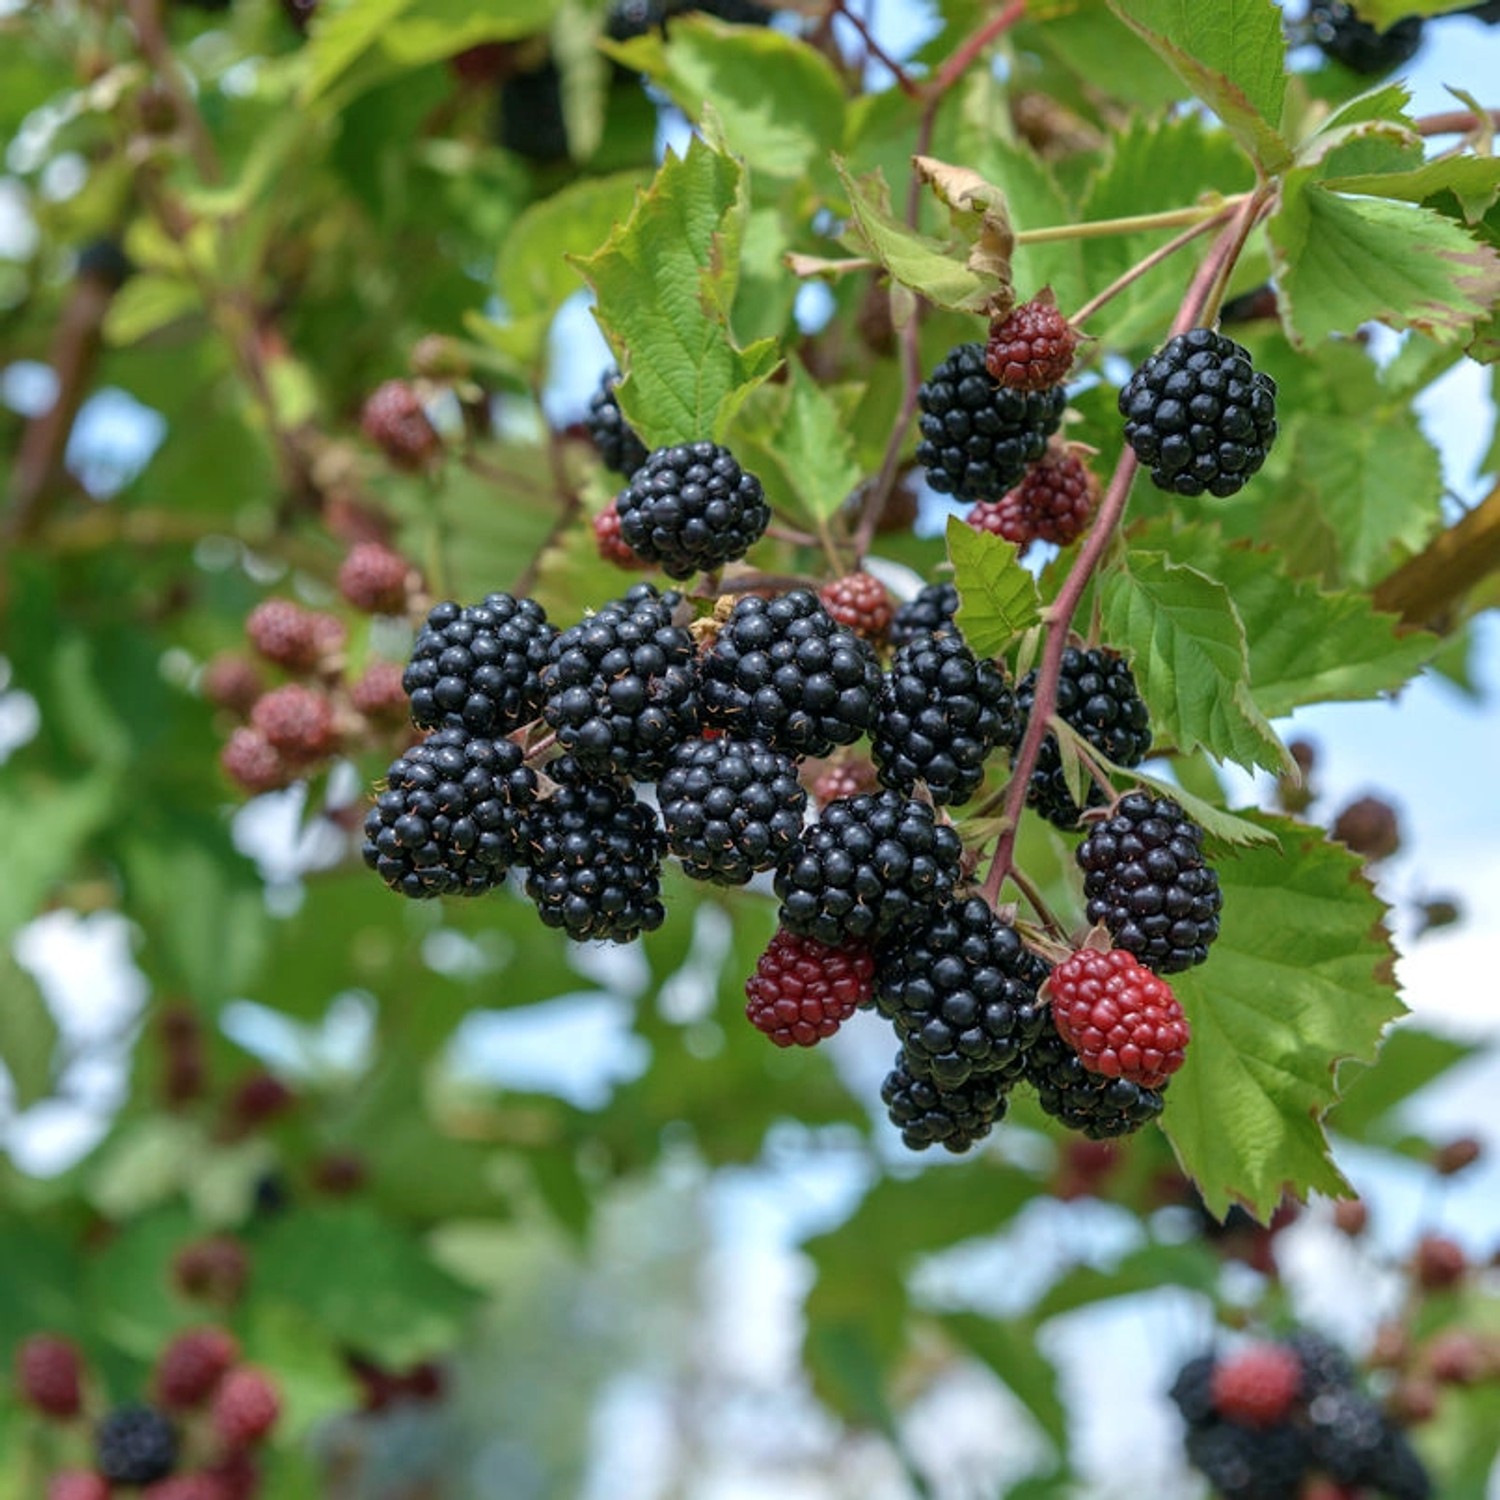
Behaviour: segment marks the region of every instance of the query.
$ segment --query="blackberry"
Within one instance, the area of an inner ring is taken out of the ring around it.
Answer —
[[[959,635],[947,634],[919,639],[897,651],[883,685],[872,735],[872,753],[884,785],[909,793],[921,780],[936,803],[966,802],[982,783],[986,759],[998,744],[1013,742],[1015,697],[1003,673],[989,660],[978,661]]]
[[[361,425],[365,435],[381,449],[390,463],[398,469],[414,472],[424,469],[442,449],[442,441],[427,415],[423,401],[415,388],[403,379],[391,379],[381,384],[366,401],[361,414]]]
[[[1433,1493],[1432,1480],[1417,1453],[1401,1430],[1387,1421],[1380,1452],[1375,1462],[1375,1471],[1378,1475],[1378,1488],[1391,1500],[1429,1500]]]
[[[756,871],[771,869],[787,854],[801,833],[807,798],[792,760],[756,742],[726,737],[688,741],[677,747],[656,789],[669,851],[680,859],[688,876],[727,885],[745,884]]]
[[[1136,766],[1144,759],[1151,745],[1149,718],[1129,666],[1121,657],[1102,649],[1082,650],[1070,647],[1063,652],[1055,709],[1062,719],[1113,763],[1126,768]],[[1039,814],[1062,829],[1075,828],[1081,811],[1068,791],[1056,738],[1049,733],[1043,741],[1029,785],[1027,801]],[[1035,670],[1022,679],[1016,690],[1018,744],[1034,703],[1036,674]],[[1102,790],[1090,782],[1086,805],[1097,806],[1104,802]]]
[[[609,368],[602,377],[599,388],[590,399],[586,423],[591,438],[602,462],[610,470],[628,478],[645,463],[649,455],[645,445],[625,420],[615,394],[615,388],[621,377],[618,368]]]
[[[1035,1089],[1044,1111],[1092,1139],[1106,1139],[1134,1132],[1160,1115],[1164,1103],[1162,1093],[1122,1079],[1113,1079],[1087,1071],[1077,1054],[1049,1026],[1026,1054],[1025,1078]]]
[[[1179,1372],[1169,1392],[1170,1398],[1177,1407],[1189,1427],[1205,1427],[1217,1421],[1214,1405],[1213,1381],[1216,1362],[1213,1354],[1204,1354],[1189,1360]]]
[[[997,535],[1023,548],[1036,539],[1066,547],[1086,531],[1097,501],[1097,483],[1076,453],[1064,448],[1052,448],[1029,469],[1018,485],[998,501],[978,501],[964,518],[971,527]]]
[[[60,1420],[71,1419],[82,1410],[82,1361],[77,1347],[69,1340],[49,1334],[37,1334],[26,1339],[17,1353],[17,1381],[22,1399],[42,1414]]]
[[[800,588],[770,600],[751,595],[739,599],[702,661],[704,718],[707,723],[743,737],[762,740],[775,749],[794,756],[825,756],[837,745],[851,744],[872,725],[881,684],[881,670],[870,647],[850,630],[836,624],[814,592]]]
[[[563,929],[573,940],[625,942],[660,926],[666,913],[660,899],[660,866],[665,840],[655,811],[640,801],[626,781],[589,777],[574,757],[565,756],[547,766],[547,775],[557,783],[553,794],[539,801],[530,819],[531,840],[525,889],[546,925]]]
[[[1008,1081],[1000,1074],[973,1074],[964,1084],[946,1089],[910,1072],[905,1049],[897,1054],[895,1065],[882,1084],[881,1095],[892,1123],[900,1130],[904,1144],[912,1150],[923,1150],[937,1143],[955,1154],[965,1151],[984,1137],[1006,1112]]]
[[[364,821],[363,859],[394,890],[415,900],[446,895],[476,896],[501,883],[509,866],[522,860],[526,847],[526,816],[536,794],[536,774],[524,765],[522,749],[510,741],[472,738],[456,727],[438,731],[396,759],[387,770],[385,786]]]
[[[228,1449],[233,1450],[249,1447],[259,1443],[275,1425],[280,1416],[281,1402],[276,1386],[262,1370],[243,1365],[225,1375],[214,1396],[211,1416],[215,1434]]]
[[[877,641],[884,637],[892,622],[893,608],[884,584],[867,572],[857,571],[825,583],[819,591],[819,597],[832,618],[867,640]]]
[[[741,558],[766,530],[772,515],[759,479],[742,469],[730,451],[709,441],[656,449],[634,473],[615,501],[624,542],[641,558],[659,564],[671,578],[685,578],[699,571],[712,571],[727,562]]]
[[[1040,391],[1062,384],[1070,370],[1080,337],[1060,311],[1049,289],[1027,302],[1018,305],[1003,319],[992,324],[985,352],[986,369],[1000,385],[1023,391]]]
[[[557,732],[558,741],[586,773],[631,775],[648,780],[665,768],[675,747],[698,732],[700,715],[699,677],[693,637],[671,621],[682,596],[674,591],[659,593],[653,585],[643,582],[560,634],[552,644],[549,660],[542,673],[543,717]]]
[[[1305,1426],[1307,1445],[1317,1465],[1338,1483],[1382,1485],[1382,1477],[1379,1466],[1387,1434],[1387,1422],[1379,1406],[1357,1391],[1346,1387],[1325,1389],[1307,1400]]]
[[[1161,1089],[1183,1062],[1191,1034],[1184,1013],[1169,985],[1121,948],[1101,951],[1086,946],[1055,966],[1044,991],[1056,1031],[1092,1073],[1127,1080],[1148,1089]]]
[[[1236,494],[1261,467],[1276,436],[1276,384],[1269,376],[1254,370],[1248,352],[1233,340],[1202,327],[1175,336],[1136,369],[1118,396],[1119,411],[1125,418],[1124,438],[1160,489],[1189,497],[1208,493],[1221,498]]]
[[[1361,75],[1372,76],[1390,72],[1411,60],[1422,44],[1423,19],[1416,16],[1399,19],[1383,32],[1358,17],[1353,6],[1341,0],[1314,0],[1308,7],[1306,23],[1311,39],[1325,55]]]
[[[134,272],[135,267],[118,242],[107,236],[87,242],[79,251],[76,264],[76,274],[81,279],[95,280],[111,292],[119,290]]]
[[[874,964],[871,947],[858,943],[835,947],[779,929],[757,961],[756,969],[745,984],[747,1019],[779,1046],[810,1046],[833,1034],[843,1022],[870,999]]]
[[[984,344],[969,343],[956,346],[919,389],[921,441],[915,453],[933,490],[969,501],[998,499],[1021,478],[1028,466],[1042,457],[1050,435],[1058,429],[1066,403],[1065,391],[1059,386],[1039,391],[1021,391],[998,385],[986,368]]]
[[[1324,1392],[1337,1391],[1351,1387],[1355,1379],[1353,1367],[1345,1353],[1321,1335],[1308,1329],[1299,1329],[1284,1341],[1300,1361],[1303,1373],[1302,1390],[1304,1399],[1309,1400]]]
[[[558,633],[537,602],[500,592],[488,594],[480,604],[463,607],[450,600],[434,606],[416,640],[402,683],[411,701],[411,717],[417,726],[437,728],[457,720],[471,734],[489,737],[504,735],[537,718],[542,698],[540,675]]]
[[[571,151],[562,95],[562,75],[554,59],[549,57],[537,68],[513,74],[500,90],[497,135],[499,146],[536,163],[551,163],[566,160]]]
[[[754,0],[620,0],[610,12],[606,22],[606,35],[613,41],[623,41],[663,28],[670,18],[697,11],[734,24],[766,26],[772,20],[772,11]]]
[[[647,569],[651,566],[634,553],[623,540],[616,502],[612,499],[593,519],[593,527],[598,554],[602,560],[622,569],[629,570]]]
[[[914,921],[947,896],[958,878],[962,846],[954,829],[938,823],[931,808],[889,790],[835,801],[827,805],[775,873],[775,889],[782,902],[779,921],[791,931],[836,946],[855,940],[880,937],[898,926]]]
[[[889,644],[897,650],[914,640],[939,633],[956,631],[955,617],[960,604],[958,589],[953,584],[937,583],[925,586],[913,599],[901,605],[896,611],[888,632]]]
[[[100,1475],[113,1484],[136,1485],[150,1484],[168,1475],[176,1465],[178,1454],[177,1434],[171,1422],[154,1408],[142,1404],[119,1407],[102,1419],[95,1432],[96,1465]]]
[[[1207,1478],[1224,1500],[1285,1500],[1298,1494],[1309,1467],[1309,1453],[1298,1428],[1288,1425],[1262,1431],[1227,1423],[1189,1430],[1185,1445],[1190,1462]]]
[[[1217,876],[1202,855],[1203,830],[1171,799],[1137,791],[1121,798],[1108,819],[1094,825],[1074,855],[1084,877],[1087,921],[1106,925],[1115,947],[1133,954],[1143,965],[1159,974],[1173,974],[1205,961],[1219,930],[1222,899]]]
[[[960,1088],[974,1075],[989,1075],[1009,1082],[1020,1076],[1027,1052],[1042,1033],[1048,1015],[1036,992],[1048,974],[1046,965],[1022,945],[1018,933],[979,897],[946,902],[919,924],[888,939],[877,949],[874,998],[877,1010],[893,1023],[902,1043],[907,1071],[948,1090]]]

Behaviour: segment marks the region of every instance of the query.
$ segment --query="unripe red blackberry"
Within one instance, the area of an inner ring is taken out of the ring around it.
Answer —
[[[77,1347],[69,1340],[48,1333],[29,1336],[21,1345],[17,1354],[17,1381],[21,1398],[38,1412],[53,1419],[66,1420],[78,1415],[82,1407],[82,1361]]]
[[[427,416],[422,400],[413,387],[405,380],[393,379],[382,383],[365,403],[361,417],[361,426],[366,436],[379,447],[394,467],[409,471],[422,470],[442,450],[441,438]]]
[[[915,597],[897,608],[889,630],[889,644],[894,649],[899,649],[914,640],[927,636],[956,630],[955,617],[960,604],[959,593],[953,584],[939,583],[925,586]]]
[[[340,739],[332,704],[325,694],[299,683],[291,683],[272,690],[259,699],[252,710],[251,725],[290,765],[303,766],[332,755],[338,748]]]
[[[745,471],[728,449],[707,441],[656,449],[635,472],[615,500],[624,541],[640,558],[659,564],[670,577],[681,579],[743,557],[765,532],[772,515],[758,477]]]
[[[109,1482],[100,1475],[91,1471],[72,1470],[53,1475],[48,1484],[46,1500],[110,1500],[111,1492]]]
[[[260,1442],[276,1424],[280,1414],[280,1399],[275,1385],[264,1371],[250,1366],[242,1366],[230,1371],[219,1384],[212,1406],[212,1424],[217,1437],[230,1449],[246,1448]]]
[[[1395,809],[1382,798],[1367,796],[1354,801],[1340,812],[1332,826],[1332,837],[1369,862],[1378,862],[1397,853],[1401,843],[1400,825]]]
[[[254,1130],[289,1112],[296,1102],[296,1096],[287,1084],[267,1070],[255,1070],[239,1081],[228,1099],[228,1114],[235,1127],[242,1131]]]
[[[949,895],[958,877],[962,845],[955,830],[938,822],[930,806],[889,791],[829,803],[775,872],[775,891],[781,899],[780,922],[787,929],[832,945],[878,938],[900,926],[915,922]]]
[[[791,756],[822,756],[859,738],[872,724],[882,676],[872,649],[852,631],[836,623],[813,592],[800,588],[769,600],[752,595],[740,598],[701,661],[704,722],[743,737],[760,740]]]
[[[100,1422],[95,1434],[96,1463],[99,1473],[112,1484],[139,1486],[150,1484],[168,1475],[176,1465],[178,1454],[178,1436],[172,1424],[162,1413],[147,1405],[132,1405],[117,1408]]]
[[[832,946],[779,929],[761,956],[745,986],[747,1019],[779,1046],[811,1046],[835,1032],[871,995],[874,961],[872,948],[860,943]]]
[[[1276,436],[1276,384],[1269,376],[1254,370],[1248,352],[1239,344],[1206,328],[1196,328],[1172,338],[1137,368],[1121,391],[1117,405],[1125,422],[1125,438],[1159,489],[1183,495],[1226,497],[1237,493],[1261,467]]]
[[[409,562],[398,553],[378,542],[362,542],[352,548],[341,564],[338,575],[338,587],[342,597],[355,608],[370,614],[402,615],[405,611],[414,570]]]
[[[982,501],[974,505],[965,518],[970,527],[997,535],[1022,547],[1036,540],[1067,547],[1086,531],[1098,500],[1098,487],[1092,473],[1072,450],[1054,446],[1028,470],[1018,485],[996,502]]]
[[[258,729],[242,726],[235,729],[220,752],[220,763],[227,776],[246,791],[256,795],[286,787],[296,779],[297,771]]]
[[[583,772],[605,776],[620,774],[649,780],[665,768],[676,746],[699,733],[701,711],[696,647],[690,632],[672,621],[681,597],[675,590],[660,594],[652,584],[641,583],[556,637],[541,675],[542,713],[564,751],[575,758]]]
[[[1454,1329],[1435,1335],[1425,1352],[1426,1363],[1433,1379],[1441,1383],[1464,1386],[1476,1384],[1490,1373],[1491,1361],[1485,1345],[1480,1336],[1466,1329]]]
[[[250,1272],[249,1255],[243,1245],[227,1235],[217,1235],[191,1243],[178,1252],[173,1261],[173,1279],[179,1291],[187,1298],[211,1302],[221,1306],[230,1306],[237,1302],[243,1291]]]
[[[415,900],[447,895],[477,896],[500,884],[510,866],[525,861],[528,845],[527,819],[536,793],[536,774],[524,764],[523,752],[513,741],[473,738],[457,728],[438,731],[396,759],[388,769],[383,789],[365,819],[362,858],[394,890]]]
[[[1013,742],[1015,727],[1015,697],[1002,671],[990,661],[977,659],[957,632],[919,639],[897,650],[882,688],[872,733],[872,752],[883,784],[910,794],[921,781],[937,803],[961,804],[973,796],[983,780],[985,763],[996,746]]]
[[[819,591],[819,597],[831,618],[867,640],[877,642],[883,638],[893,619],[894,607],[885,586],[871,574],[858,571],[826,583]]]
[[[974,1073],[962,1084],[947,1089],[911,1072],[908,1053],[903,1048],[896,1056],[895,1065],[882,1084],[881,1095],[892,1123],[900,1130],[904,1144],[911,1150],[923,1150],[937,1144],[958,1155],[985,1137],[1005,1113],[1010,1080],[1002,1075]]]
[[[1160,1115],[1164,1101],[1160,1091],[1145,1088],[1122,1078],[1112,1078],[1088,1071],[1079,1056],[1052,1028],[1045,1028],[1027,1054],[1024,1077],[1035,1088],[1042,1110],[1093,1139],[1107,1139],[1134,1132]]]
[[[262,1493],[261,1481],[262,1473],[260,1464],[250,1450],[242,1449],[223,1455],[213,1463],[209,1472],[223,1490],[222,1500],[258,1500]]]
[[[473,45],[449,57],[445,62],[449,70],[460,82],[472,87],[483,87],[501,81],[511,70],[517,48],[514,42],[493,41]]]
[[[996,500],[1020,480],[1027,467],[1043,456],[1050,435],[1058,429],[1067,402],[1061,386],[1027,393],[998,385],[985,367],[984,345],[972,343],[956,346],[919,389],[921,441],[915,453],[933,490],[969,501]]]
[[[349,688],[351,706],[366,718],[381,725],[398,726],[406,722],[409,711],[409,701],[403,684],[404,668],[392,662],[377,660],[370,662]]]
[[[1294,1351],[1282,1344],[1261,1342],[1216,1363],[1212,1379],[1212,1402],[1220,1416],[1256,1428],[1270,1428],[1284,1421],[1301,1392],[1303,1375],[1301,1362]]]
[[[1191,1033],[1181,1007],[1167,983],[1139,964],[1132,955],[1118,948],[1100,952],[1086,947],[1055,966],[1043,992],[1051,1007],[1052,1020],[1059,1034],[1091,1072],[1112,1078],[1122,1078],[1148,1089],[1161,1089],[1182,1064]]]
[[[906,1071],[950,1090],[959,1088],[975,1073],[1012,1080],[1020,1075],[1026,1054],[1044,1028],[1047,1017],[1037,992],[1046,975],[1046,965],[1024,947],[1013,926],[1001,919],[981,898],[948,901],[880,944],[876,952],[875,1006],[892,1023],[903,1046]]]
[[[462,608],[454,601],[442,601],[431,610],[417,638],[403,678],[415,725],[437,729],[458,722],[471,735],[498,738],[532,721],[539,715],[543,694],[540,675],[558,633],[537,601],[494,591],[477,604]]]
[[[616,500],[612,499],[593,519],[593,526],[598,553],[603,560],[623,569],[632,570],[648,569],[651,565],[635,553],[623,539]]]
[[[246,717],[264,690],[264,683],[259,672],[251,661],[235,653],[224,653],[215,657],[205,666],[200,681],[200,689],[204,698],[216,706],[227,710],[241,717]]]
[[[1161,975],[1179,972],[1204,961],[1219,931],[1222,899],[1217,876],[1202,854],[1203,831],[1173,800],[1138,791],[1121,798],[1108,818],[1094,824],[1074,855],[1083,873],[1087,921],[1106,925],[1116,948],[1134,955],[1147,968]]]
[[[771,869],[788,854],[801,832],[807,799],[793,761],[761,744],[726,736],[686,741],[677,747],[657,784],[657,798],[670,852],[680,860],[688,876],[725,885],[745,884],[756,871]]]
[[[174,1337],[159,1357],[155,1375],[155,1392],[163,1407],[169,1410],[191,1409],[206,1401],[222,1378],[237,1361],[239,1353],[238,1344],[231,1334],[220,1328],[208,1327],[186,1331]]]
[[[324,648],[332,639],[324,621],[330,619],[286,599],[272,598],[263,601],[252,610],[246,621],[246,634],[253,648],[266,659],[294,673],[312,672],[319,664]]]
[[[615,394],[615,388],[621,377],[618,369],[611,367],[604,372],[599,387],[591,398],[585,421],[591,438],[602,462],[607,469],[628,478],[646,463],[649,451],[624,417]]]
[[[992,323],[985,351],[985,366],[993,378],[1003,386],[1020,391],[1040,391],[1061,385],[1069,374],[1080,338],[1057,306],[1049,287],[1027,302],[1016,305],[1007,316]]]
[[[815,803],[821,808],[834,801],[876,791],[879,785],[877,772],[872,762],[861,757],[844,756],[828,764],[812,783],[812,795]]]

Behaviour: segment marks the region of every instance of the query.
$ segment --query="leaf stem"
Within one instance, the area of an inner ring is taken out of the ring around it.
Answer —
[[[1015,232],[1015,240],[1018,245],[1051,243],[1077,239],[1100,238],[1181,226],[1202,225],[1219,219],[1227,209],[1235,208],[1254,195],[1246,193],[1227,197],[1213,204],[1199,204],[1148,214],[1044,227]]]
[[[1500,130],[1500,108],[1478,113],[1466,110],[1442,112],[1418,118],[1414,123],[1418,134],[1424,137],[1448,134],[1465,134],[1477,129],[1488,128]]]
[[[1143,258],[1081,307],[1068,319],[1071,324],[1079,326],[1136,281],[1205,232],[1222,226],[1234,211],[1234,207],[1224,206],[1215,217],[1200,220]]]
[[[913,99],[921,98],[921,88],[900,63],[891,57],[880,45],[870,30],[865,20],[854,11],[845,0],[835,0],[830,15],[840,16],[849,22],[859,34],[867,52],[892,73],[897,85],[904,94]]]

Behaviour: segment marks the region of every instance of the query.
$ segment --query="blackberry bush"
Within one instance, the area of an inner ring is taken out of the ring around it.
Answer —
[[[704,722],[739,736],[761,740],[775,749],[793,756],[826,756],[837,746],[852,743],[872,725],[882,680],[879,666],[869,646],[849,629],[836,624],[814,592],[800,588],[768,600],[750,594],[737,602],[702,660]]]
[[[665,768],[676,746],[697,733],[700,716],[698,669],[694,641],[687,630],[671,623],[681,596],[675,592],[659,593],[653,585],[644,582],[556,637],[542,675],[543,715],[564,750],[576,758],[581,769],[600,775],[623,774],[649,779]]]
[[[792,760],[756,742],[726,737],[688,741],[678,747],[656,787],[668,847],[691,877],[727,885],[744,884],[756,872],[772,868],[786,856],[801,833],[807,798]]]
[[[540,674],[557,634],[539,603],[494,591],[479,604],[463,607],[450,600],[433,607],[413,647],[402,685],[410,698],[413,723],[435,729],[454,722],[473,735],[493,737],[506,734],[536,719],[542,700]]]
[[[609,368],[603,375],[598,389],[590,399],[586,421],[589,434],[602,462],[609,470],[628,478],[647,461],[648,453],[646,446],[626,421],[615,395],[615,388],[621,377],[618,368]]]
[[[915,453],[933,490],[969,501],[997,500],[1021,478],[1027,467],[1043,456],[1049,436],[1058,429],[1067,401],[1061,386],[1035,391],[1022,391],[998,385],[986,367],[984,344],[971,343],[956,346],[919,389],[921,441]]]
[[[970,799],[983,780],[985,763],[996,745],[1013,743],[1015,728],[1015,698],[1002,672],[990,660],[978,661],[957,633],[920,638],[896,652],[882,690],[872,733],[872,752],[883,784],[909,794],[922,781],[935,802],[960,804]]]
[[[1000,1074],[972,1074],[964,1083],[948,1089],[911,1072],[909,1054],[903,1048],[881,1086],[881,1097],[892,1123],[900,1130],[905,1146],[918,1152],[936,1144],[957,1155],[987,1136],[994,1125],[1004,1117],[1010,1080]]]

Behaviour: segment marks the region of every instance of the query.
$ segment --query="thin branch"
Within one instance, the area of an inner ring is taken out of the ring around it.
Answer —
[[[848,21],[860,35],[866,51],[891,72],[900,90],[910,98],[921,98],[921,89],[899,62],[889,56],[876,40],[864,19],[851,9],[846,0],[835,0],[831,13]]]
[[[1456,111],[1442,112],[1418,118],[1414,123],[1419,136],[1427,137],[1449,134],[1466,134],[1475,130],[1484,128],[1500,130],[1500,108],[1476,114],[1472,111]]]
[[[931,89],[932,97],[939,98],[953,86],[984,49],[1025,16],[1026,0],[1011,0],[1002,9],[976,29],[945,62],[939,71]]]
[[[1444,617],[1476,586],[1500,570],[1500,484],[1496,485],[1481,503],[1379,583],[1373,593],[1375,608],[1399,615],[1405,624],[1441,630],[1451,625]]]
[[[161,0],[128,0],[128,8],[142,54],[150,65],[157,81],[171,99],[178,119],[186,131],[190,151],[199,174],[205,182],[219,182],[223,175],[213,141],[193,93],[173,54],[163,25]]]
[[[1079,326],[1136,281],[1198,237],[1215,228],[1221,228],[1235,209],[1225,206],[1217,216],[1198,222],[1146,256],[1086,303],[1068,319],[1070,323]]]

